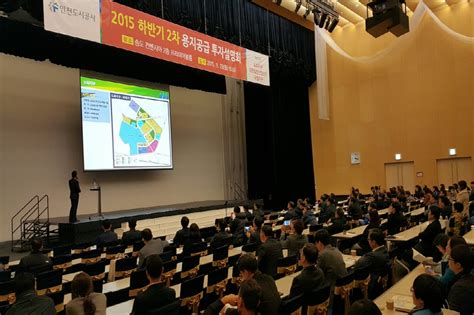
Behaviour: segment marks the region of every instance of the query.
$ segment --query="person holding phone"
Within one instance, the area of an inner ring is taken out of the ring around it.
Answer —
[[[228,244],[230,239],[232,238],[232,234],[231,234],[226,231],[227,225],[224,219],[216,219],[215,221],[215,225],[218,232],[217,232],[211,240],[210,243],[211,248],[216,248]],[[231,240],[230,243],[232,243]]]
[[[300,251],[308,241],[306,236],[302,234],[304,230],[304,225],[301,219],[295,219],[297,220],[292,220],[289,226],[285,227],[282,231],[280,239],[282,243],[282,248],[288,249],[288,256],[295,255],[299,255]]]

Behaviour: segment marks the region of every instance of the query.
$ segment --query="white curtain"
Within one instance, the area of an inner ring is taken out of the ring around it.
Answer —
[[[225,172],[225,197],[227,200],[238,199],[247,199],[247,179],[246,156],[245,125],[245,114],[243,85],[242,81],[226,77],[227,94],[222,96],[223,116],[223,136],[224,150]]]
[[[350,55],[339,46],[325,30],[315,27],[315,40],[317,75],[318,113],[319,119],[329,119],[329,91],[327,71],[327,65],[326,44],[336,52],[342,56],[352,61],[360,63],[372,63],[387,55],[395,49],[402,43],[412,39],[414,34],[417,30],[423,18],[427,16],[433,19],[437,26],[453,38],[467,44],[474,44],[474,37],[470,37],[456,32],[447,26],[425,5],[421,0],[410,19],[410,31],[397,39],[384,49],[370,56],[363,56],[355,57]]]

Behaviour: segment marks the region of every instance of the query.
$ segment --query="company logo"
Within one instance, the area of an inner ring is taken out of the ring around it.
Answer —
[[[55,1],[50,1],[49,6],[50,11],[54,13],[56,13],[60,8],[60,4]]]

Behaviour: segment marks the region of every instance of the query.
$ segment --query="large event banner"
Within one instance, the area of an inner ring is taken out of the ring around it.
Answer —
[[[93,41],[191,67],[235,78],[269,86],[269,60],[267,56],[209,36],[109,0],[43,0],[44,5],[45,29],[55,32],[71,36]]]

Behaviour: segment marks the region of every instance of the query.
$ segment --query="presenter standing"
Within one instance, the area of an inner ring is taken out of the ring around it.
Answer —
[[[77,210],[79,199],[79,194],[81,191],[77,175],[77,171],[72,171],[71,175],[72,177],[69,181],[70,197],[71,201],[71,205],[69,217],[69,222],[71,223],[78,222],[77,217]]]

